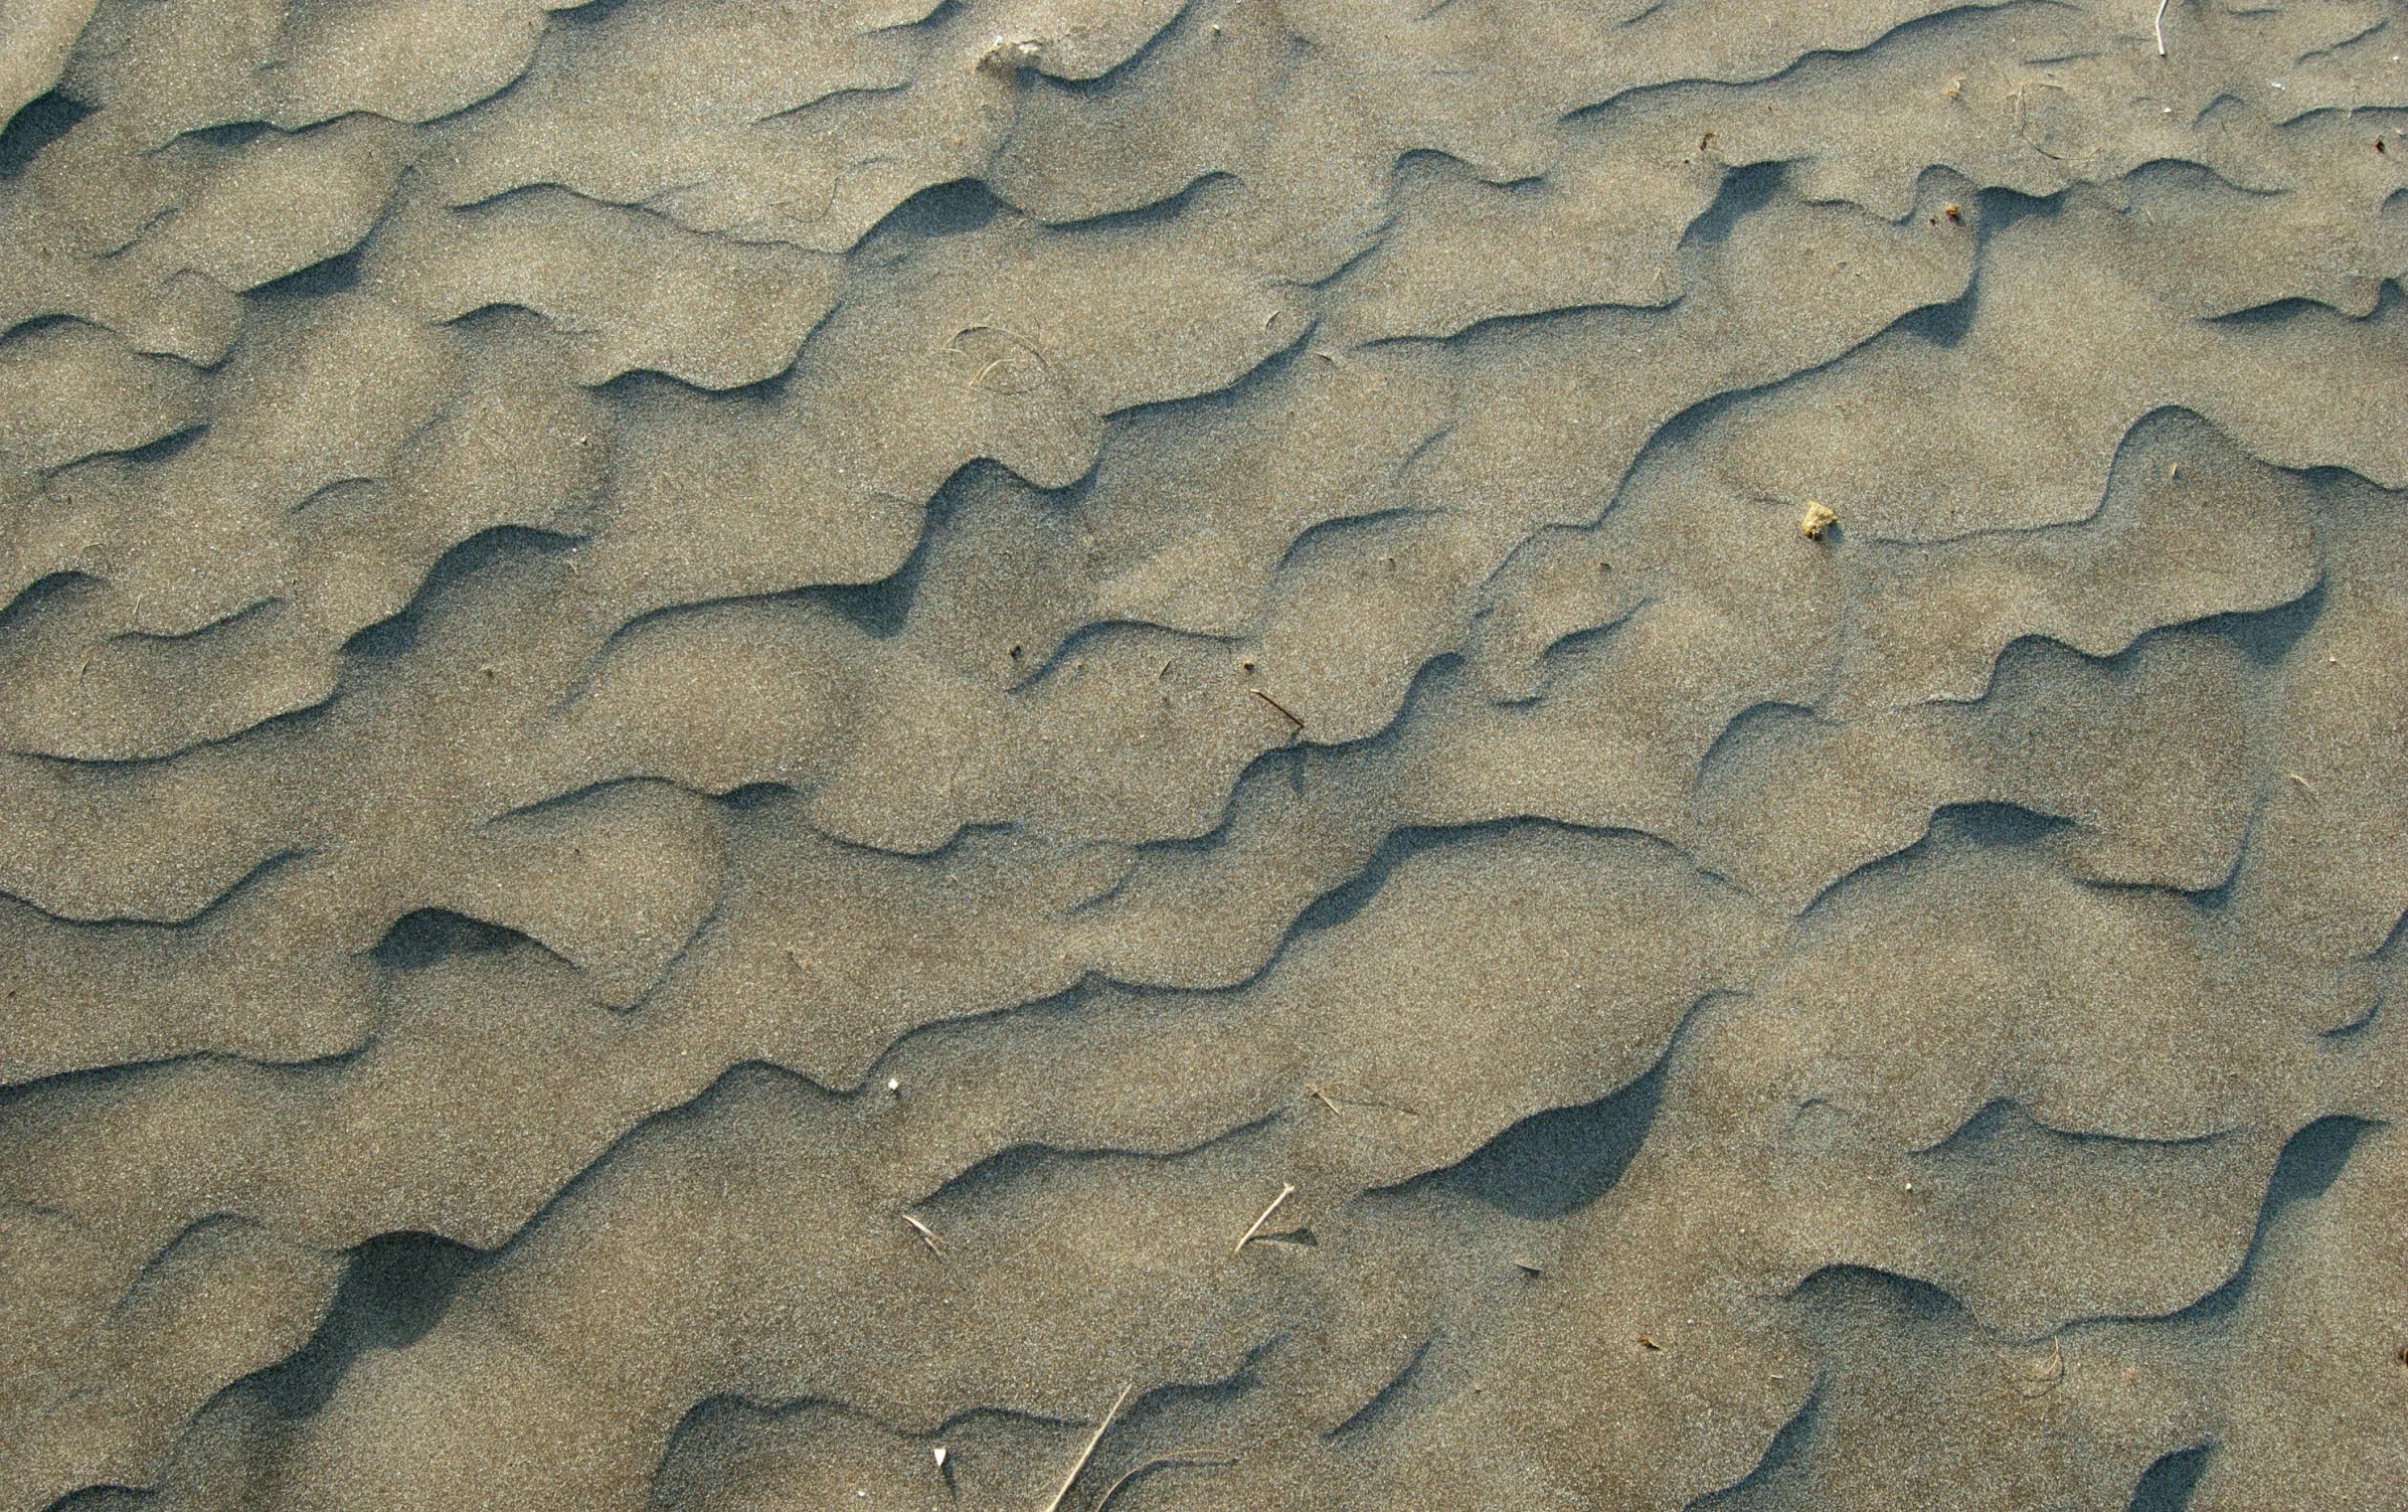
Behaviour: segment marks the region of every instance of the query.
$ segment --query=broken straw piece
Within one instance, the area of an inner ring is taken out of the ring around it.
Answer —
[[[1233,1250],[1233,1254],[1239,1254],[1261,1231],[1272,1215],[1296,1189],[1292,1184],[1284,1184],[1281,1192],[1262,1213],[1241,1238]]]
[[[1102,1438],[1109,1429],[1133,1387],[1132,1382],[1123,1386],[1118,1397],[1093,1433],[1062,1483],[1042,1512],[1056,1512],[1093,1455]]]

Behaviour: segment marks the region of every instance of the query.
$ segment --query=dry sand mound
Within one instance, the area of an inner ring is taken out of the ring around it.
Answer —
[[[0,0],[0,1511],[930,1509],[2370,1509],[2408,1490],[2408,0]]]

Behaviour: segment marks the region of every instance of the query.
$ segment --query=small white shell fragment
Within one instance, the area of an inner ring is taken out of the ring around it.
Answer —
[[[932,1454],[935,1466],[942,1471],[946,1461],[948,1452],[946,1446],[941,1444],[933,1447]]]

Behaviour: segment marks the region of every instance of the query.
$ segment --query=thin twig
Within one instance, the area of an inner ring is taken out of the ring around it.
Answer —
[[[1091,1436],[1063,1482],[1046,1505],[1042,1512],[1058,1512],[1059,1508],[1105,1435],[1133,1387],[1133,1382],[1123,1387],[1102,1422]]]
[[[1410,1117],[1420,1117],[1418,1111],[1404,1104],[1376,1097],[1356,1096],[1347,1096],[1334,1100],[1348,1106],[1382,1109],[1398,1113]],[[1324,1101],[1332,1100],[1326,1092],[1316,1088],[1308,1088],[1314,1094],[1322,1096]]]
[[[2052,1338],[2052,1356],[2035,1370],[2027,1362],[2016,1362],[2015,1390],[2019,1396],[2030,1399],[2048,1395],[2056,1390],[2062,1382],[2065,1369],[2060,1340]]]
[[[1122,1474],[1092,1507],[1091,1512],[1104,1512],[1122,1488],[1137,1477],[1151,1470],[1165,1466],[1188,1465],[1226,1466],[1237,1462],[1233,1457],[1203,1454],[1192,1451],[1178,1451],[1147,1460]]]
[[[945,1253],[937,1236],[927,1224],[910,1214],[906,1213],[900,1215],[903,1221],[917,1232],[932,1253],[942,1257]]]
[[[1284,1183],[1282,1191],[1263,1212],[1236,1245],[1232,1254],[1238,1254],[1260,1233],[1273,1214],[1295,1190],[1294,1185]]]
[[[2155,15],[2154,25],[2157,54],[2161,59],[2168,56],[2163,33],[2162,24],[2170,0],[2159,0]]]
[[[1320,1100],[1335,1115],[1343,1119],[1344,1113],[1338,1102],[1334,1100],[1317,1085],[1307,1084],[1304,1090],[1310,1095]]]
[[[2016,102],[2016,135],[2025,145],[2043,157],[2056,162],[2064,161],[2062,156],[2052,152],[2031,138],[2026,130],[2026,112],[2023,86],[2018,85],[2014,95]],[[2042,81],[2034,87],[2055,89],[2066,93],[2065,86],[2054,82]]]
[[[1250,689],[1253,695],[1265,702],[1289,721],[1293,728],[1293,733],[1301,733],[1304,728],[1304,722],[1268,693],[1260,689]]]

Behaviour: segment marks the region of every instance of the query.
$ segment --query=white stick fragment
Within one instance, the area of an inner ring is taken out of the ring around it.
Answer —
[[[1233,1250],[1233,1254],[1239,1254],[1260,1233],[1273,1214],[1296,1189],[1293,1184],[1284,1184],[1282,1190],[1246,1232]]]
[[[1112,1425],[1133,1386],[1133,1382],[1124,1386],[1073,1464],[1065,1479],[1044,1508],[1042,1512],[1057,1512],[1065,1498],[1088,1463],[1104,1435]]]
[[[942,1256],[945,1252],[938,1238],[930,1227],[917,1218],[907,1213],[900,1215],[904,1222],[917,1232],[932,1253]]]
[[[2160,58],[2168,56],[2163,33],[2163,20],[2170,0],[2159,0],[2155,14],[2154,27],[2157,53]]]

